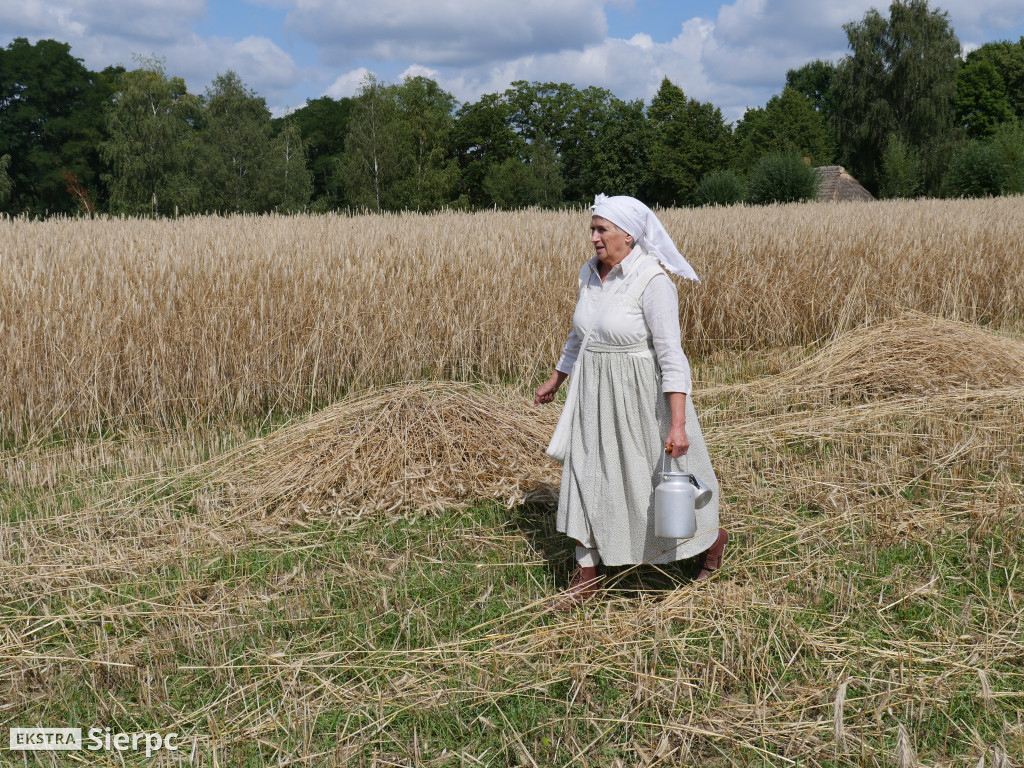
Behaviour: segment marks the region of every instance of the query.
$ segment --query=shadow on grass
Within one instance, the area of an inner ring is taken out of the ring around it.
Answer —
[[[510,510],[510,520],[527,539],[533,549],[546,563],[556,590],[565,589],[574,566],[575,542],[556,530],[556,515],[559,486],[547,483],[540,483],[527,491],[524,502]],[[691,582],[697,557],[659,565],[647,564],[615,566],[602,566],[601,571],[605,577],[604,586],[610,597],[633,598],[646,594],[655,597],[664,592],[669,592]]]
[[[510,509],[510,520],[528,541],[534,552],[545,561],[557,589],[564,589],[567,584],[569,574],[574,566],[574,542],[556,529],[556,514],[558,494],[558,486],[550,483],[539,483],[526,491],[523,503]]]

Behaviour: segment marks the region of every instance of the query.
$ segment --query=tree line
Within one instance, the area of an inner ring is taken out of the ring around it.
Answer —
[[[783,91],[730,125],[716,105],[688,96],[666,77],[650,102],[622,100],[604,88],[517,81],[504,91],[461,104],[429,77],[415,76],[393,85],[368,77],[353,98],[317,98],[283,118],[272,118],[264,100],[231,71],[218,75],[202,95],[190,93],[181,78],[169,76],[160,60],[138,58],[133,69],[117,66],[92,73],[61,41],[18,38],[0,51],[0,212],[40,216],[78,212],[141,215],[238,212],[362,210],[378,211],[570,205],[588,202],[595,193],[629,194],[662,206],[805,199],[816,192],[812,165],[842,164],[878,197],[973,196],[1024,192],[1024,40],[989,42],[964,56],[947,14],[923,0],[895,0],[886,18],[875,9],[844,26],[850,52],[839,62],[814,61],[788,72]]]

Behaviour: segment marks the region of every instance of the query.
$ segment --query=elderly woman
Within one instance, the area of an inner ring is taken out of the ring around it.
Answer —
[[[571,429],[565,452],[556,528],[576,540],[576,567],[567,590],[552,605],[563,610],[594,595],[599,585],[598,564],[615,565],[668,562],[699,556],[696,578],[701,581],[720,566],[728,535],[718,524],[718,488],[691,399],[690,367],[681,347],[676,287],[663,269],[698,282],[698,277],[677,249],[661,222],[647,206],[632,197],[597,195],[593,209],[590,238],[597,254],[582,267],[572,330],[552,376],[535,391],[535,405],[550,402],[568,375],[579,377],[564,407],[571,410]],[[670,540],[654,537],[654,487],[660,480],[664,449],[674,460],[686,454],[689,469],[714,490],[712,501],[697,512],[697,533],[692,539]]]

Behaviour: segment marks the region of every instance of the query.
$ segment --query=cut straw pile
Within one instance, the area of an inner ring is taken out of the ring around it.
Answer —
[[[557,478],[557,465],[542,455],[558,416],[555,408],[533,408],[519,392],[446,381],[408,383],[372,390],[329,407],[301,423],[281,429],[230,454],[217,475],[218,482],[230,488],[234,503],[268,510],[347,514],[396,513],[453,509],[484,498],[519,503],[527,493]]]
[[[976,325],[937,318],[917,313],[909,313],[901,317],[846,333],[824,347],[821,351],[788,373],[753,383],[754,389],[773,388],[781,394],[820,393],[831,399],[856,399],[879,396],[932,394],[955,391],[1003,388],[1024,385],[1024,343],[983,329]]]
[[[227,492],[225,500],[234,510],[352,516],[452,509],[484,499],[516,504],[533,491],[550,492],[559,475],[559,467],[542,455],[558,415],[557,407],[533,408],[519,391],[442,381],[407,383],[369,390],[219,458],[215,481]],[[913,314],[845,334],[788,373],[737,386],[717,389],[756,395],[749,408],[766,395],[791,401],[792,396],[823,396],[826,401],[1000,389],[1007,390],[1024,385],[1024,343],[967,324]],[[702,399],[714,396],[714,389],[701,392]]]

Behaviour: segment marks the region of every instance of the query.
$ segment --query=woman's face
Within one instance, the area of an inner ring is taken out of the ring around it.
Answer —
[[[611,222],[599,216],[592,216],[590,241],[595,247],[597,256],[600,261],[610,266],[614,266],[628,256],[633,247],[632,238]]]

